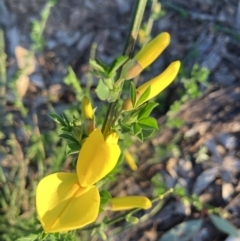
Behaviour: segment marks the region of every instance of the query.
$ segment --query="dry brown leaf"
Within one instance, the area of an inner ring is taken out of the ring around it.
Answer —
[[[20,46],[17,46],[15,49],[15,54],[17,62],[18,67],[22,70],[24,69],[24,73],[27,75],[28,75],[32,74],[35,70],[35,66],[36,62],[34,56],[30,54],[30,52],[26,49]]]
[[[24,96],[28,88],[30,80],[29,79],[28,75],[32,74],[35,70],[36,61],[35,60],[34,56],[26,49],[20,46],[17,46],[15,49],[15,54],[17,62],[18,68],[23,71],[20,76],[17,80],[16,83],[16,87],[19,95],[22,97]]]
[[[29,79],[28,75],[22,74],[24,75],[22,75],[17,79],[16,84],[16,88],[20,97],[23,97],[25,94],[28,88],[30,80]]]

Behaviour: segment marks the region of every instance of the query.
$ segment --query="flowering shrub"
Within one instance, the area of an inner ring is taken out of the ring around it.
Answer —
[[[130,93],[130,97],[121,102],[120,98],[122,90],[122,84],[126,81],[137,76],[143,70],[153,62],[169,44],[170,38],[169,34],[165,32],[160,34],[141,49],[132,60],[125,56],[121,56],[116,59],[110,67],[96,61],[89,61],[96,76],[101,76],[96,92],[101,100],[109,102],[109,108],[104,121],[100,129],[95,127],[95,114],[89,98],[85,96],[82,100],[82,118],[77,122],[81,124],[68,123],[62,128],[64,132],[64,137],[70,141],[69,145],[70,153],[76,149],[71,143],[75,141],[79,150],[75,173],[68,173],[60,172],[49,175],[42,179],[38,185],[36,193],[36,205],[39,219],[45,232],[52,233],[72,230],[81,228],[91,223],[96,221],[100,209],[109,209],[113,211],[118,211],[139,208],[147,209],[152,206],[152,202],[146,197],[140,196],[113,197],[108,197],[106,202],[102,205],[101,200],[101,196],[97,186],[97,182],[104,178],[114,169],[118,162],[121,152],[118,142],[120,136],[128,134],[136,136],[141,140],[147,138],[157,127],[156,119],[148,116],[156,105],[156,103],[146,103],[156,96],[172,82],[178,73],[180,66],[180,61],[176,61],[170,64],[164,72],[158,76],[148,81],[136,89],[131,84]],[[137,169],[126,150],[125,155],[131,163],[133,169]],[[59,116],[53,115],[51,116],[63,125],[63,121],[61,121]],[[121,72],[120,77],[116,80],[117,72],[121,67]]]

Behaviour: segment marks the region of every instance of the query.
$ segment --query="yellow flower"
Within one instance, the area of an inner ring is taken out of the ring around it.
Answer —
[[[87,96],[84,96],[82,99],[82,112],[84,119],[91,119],[92,121],[93,117],[93,111],[92,106],[90,100]]]
[[[126,80],[131,79],[135,77],[140,74],[143,70],[156,60],[156,59],[164,50],[169,44],[170,42],[170,36],[167,32],[163,32],[157,36],[148,43],[137,53],[135,57],[127,62],[123,69],[121,78]]]
[[[175,61],[170,64],[165,71],[158,76],[150,80],[144,84],[140,86],[137,90],[137,101],[141,96],[145,91],[146,91],[149,86],[150,88],[150,93],[146,100],[143,102],[145,102],[151,99],[156,96],[162,91],[174,80],[177,75],[180,68],[180,61]],[[132,103],[130,99],[127,99],[123,104],[122,108],[127,111],[133,109],[133,107]],[[138,106],[135,106],[135,108],[137,107],[144,103],[139,103]]]
[[[117,162],[120,155],[120,149],[117,143],[118,140],[115,133],[111,133],[105,140],[100,130],[94,130],[84,143],[83,147],[80,152],[78,157],[77,166],[77,173],[79,180],[80,186],[84,187],[92,185],[101,179],[109,173],[113,169]]]
[[[84,96],[82,99],[82,113],[83,117],[85,120],[85,125],[86,133],[89,134],[95,129],[94,120],[94,114],[90,100],[87,96]]]
[[[56,173],[43,178],[38,185],[36,192],[36,205],[39,218],[42,225],[46,233],[51,233],[56,232],[67,231],[80,228],[90,223],[95,221],[98,215],[100,200],[98,189],[93,184],[100,180],[110,172],[115,166],[120,155],[120,149],[117,143],[117,137],[115,133],[111,133],[105,140],[100,130],[95,129],[85,141],[79,154],[77,166],[77,173]]]
[[[74,173],[56,173],[48,176],[41,180],[37,188],[36,203],[37,210],[40,221],[46,233],[51,233],[58,232],[67,231],[75,229],[80,228],[90,223],[95,221],[98,215],[99,208],[100,202],[100,198],[98,190],[95,186],[86,187],[84,188],[80,186],[77,175]]]
[[[126,161],[130,168],[134,171],[138,170],[137,169],[137,166],[132,155],[131,154],[128,150],[125,150],[124,155]]]
[[[95,129],[89,136],[84,143],[80,151],[77,163],[77,173],[67,173],[61,172],[49,175],[41,180],[37,187],[36,194],[36,206],[39,219],[45,232],[50,233],[69,231],[83,227],[95,221],[98,215],[100,204],[100,197],[98,189],[94,184],[108,174],[115,166],[120,155],[120,149],[117,144],[118,140],[118,135],[114,132],[111,133],[104,139],[103,135],[99,129]],[[146,209],[151,207],[151,201],[145,197],[130,196],[126,197],[114,198],[110,200],[111,208],[114,211],[131,209],[137,207]]]
[[[152,204],[150,200],[147,198],[143,196],[126,196],[122,197],[118,197],[110,199],[111,210],[114,211],[129,210],[127,209],[140,208],[147,209],[151,208]]]

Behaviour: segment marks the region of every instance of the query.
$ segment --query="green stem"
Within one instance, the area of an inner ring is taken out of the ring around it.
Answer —
[[[123,55],[130,57],[132,56],[133,50],[135,45],[142,20],[143,15],[146,7],[147,0],[136,0],[135,3],[133,10],[132,17],[128,34],[122,54]],[[114,115],[114,110],[117,105],[118,100],[114,101],[116,102],[111,103],[108,105],[108,109],[103,123],[102,129],[102,133],[106,134],[106,129],[114,124],[115,120]],[[115,79],[119,79],[121,74],[122,69],[121,68],[119,72],[118,70],[117,78]],[[120,89],[124,88],[123,87],[124,82],[123,81],[120,85]],[[121,91],[120,90],[119,96],[121,95]],[[114,122],[111,121],[114,119]]]
[[[143,209],[141,208],[137,208],[132,210],[131,210],[112,219],[105,222],[105,224],[110,225],[114,224],[121,221],[125,219],[127,215],[132,215],[137,212]],[[168,196],[172,194],[173,193],[173,189],[171,188],[163,194],[152,200],[151,199],[152,204],[153,204],[164,199]],[[91,230],[95,228],[97,228],[101,226],[101,224],[96,224],[85,228],[81,229],[82,231],[85,230]],[[153,209],[154,211],[155,214],[155,209]]]

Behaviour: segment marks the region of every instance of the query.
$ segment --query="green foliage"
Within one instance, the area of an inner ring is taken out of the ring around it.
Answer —
[[[37,52],[42,51],[45,45],[43,34],[48,18],[50,14],[51,8],[54,7],[57,2],[57,0],[48,0],[45,6],[40,15],[40,20],[33,20],[32,25],[31,38],[33,42],[32,46],[32,50]]]
[[[179,118],[175,117],[175,115],[180,108],[183,104],[202,95],[202,92],[199,87],[201,85],[206,87],[210,84],[207,82],[209,74],[209,70],[205,68],[200,68],[196,63],[193,67],[189,78],[184,77],[180,79],[180,83],[183,85],[183,90],[181,90],[180,95],[180,99],[176,101],[171,105],[170,109],[167,114],[168,116],[167,122],[167,126],[170,128],[179,128],[185,123]]]

